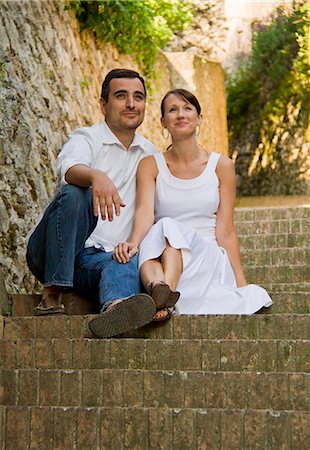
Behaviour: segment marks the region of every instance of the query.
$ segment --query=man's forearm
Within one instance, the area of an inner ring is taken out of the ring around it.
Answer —
[[[93,181],[94,173],[98,171],[81,164],[76,165],[69,168],[65,175],[65,179],[67,183],[72,184],[83,187],[88,187],[92,185]]]

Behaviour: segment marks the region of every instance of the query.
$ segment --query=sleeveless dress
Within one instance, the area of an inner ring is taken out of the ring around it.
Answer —
[[[159,172],[156,181],[155,208],[155,223],[141,243],[139,253],[139,267],[146,261],[159,257],[166,246],[166,238],[172,247],[182,250],[183,270],[177,288],[181,294],[176,306],[179,314],[252,314],[264,307],[269,307],[273,302],[264,288],[251,284],[244,287],[237,288],[234,274],[225,249],[218,245],[215,234],[216,222],[216,216],[219,204],[219,182],[216,172],[216,167],[220,154],[212,152],[202,174],[193,179],[181,179],[172,175],[169,170],[164,157],[161,153],[154,155]]]

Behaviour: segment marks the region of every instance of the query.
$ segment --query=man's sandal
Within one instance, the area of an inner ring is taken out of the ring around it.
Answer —
[[[156,311],[156,308],[153,300],[148,294],[137,294],[124,299],[116,300],[104,311],[89,322],[89,329],[96,337],[103,338],[108,338],[122,334],[134,329],[139,328],[151,322]]]
[[[65,308],[63,304],[55,306],[47,307],[45,307],[43,301],[41,301],[34,309],[34,315],[37,316],[51,315],[58,314],[65,314]]]

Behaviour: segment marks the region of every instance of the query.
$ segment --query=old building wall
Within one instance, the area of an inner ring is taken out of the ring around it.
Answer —
[[[64,9],[64,1],[1,1],[0,6],[0,214],[0,268],[4,272],[6,285],[9,292],[35,292],[39,287],[27,269],[25,261],[25,238],[41,212],[51,199],[56,187],[55,159],[70,132],[77,127],[88,125],[103,120],[98,105],[102,80],[109,70],[118,67],[138,68],[131,57],[120,55],[111,45],[99,45],[90,33],[80,34],[79,25],[72,13]],[[172,67],[167,55],[163,53],[158,58],[157,79],[152,81],[152,94],[149,98],[146,119],[139,131],[156,144],[159,149],[165,148],[168,144],[161,135],[159,116],[159,102],[168,89],[175,87],[174,76],[186,62],[178,62]],[[202,108],[216,121],[224,124],[224,130],[212,142],[212,149],[225,153],[227,142],[224,83],[220,90],[222,106],[219,112],[214,105],[212,90],[201,98]],[[195,80],[195,84],[212,85],[212,81],[206,79],[213,72],[207,69],[211,63],[204,59],[205,70]],[[206,133],[201,142],[203,146],[209,146],[212,134]],[[215,78],[221,80],[221,69],[218,63]],[[213,81],[220,85],[221,81]],[[199,95],[199,88],[195,91]]]

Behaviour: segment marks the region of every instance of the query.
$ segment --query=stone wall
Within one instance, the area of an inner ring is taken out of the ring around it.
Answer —
[[[37,291],[39,287],[27,270],[25,262],[25,237],[37,219],[41,211],[52,198],[56,186],[55,159],[69,132],[79,126],[89,125],[102,120],[98,105],[102,80],[108,71],[116,67],[138,68],[131,58],[120,54],[110,45],[99,45],[89,33],[80,34],[78,23],[72,13],[64,10],[64,2],[48,1],[1,1],[0,6],[0,155],[0,267],[4,272],[7,291],[24,293]],[[189,62],[195,68],[198,64],[206,70],[199,69],[199,77],[194,76],[194,82],[204,86],[209,85],[209,89],[192,88],[201,96],[202,109],[210,118],[205,125],[201,138],[201,144],[217,151],[227,152],[227,138],[225,100],[223,77],[221,66],[198,58]],[[139,131],[154,142],[161,149],[167,147],[167,142],[162,138],[159,120],[159,103],[166,91],[175,86],[175,74],[188,63],[177,59],[173,65],[163,52],[158,59],[157,80],[153,81],[153,91],[148,103],[146,119]],[[214,91],[219,101],[214,103]],[[219,130],[216,134],[212,133],[213,128]],[[183,79],[185,88],[189,84]]]

